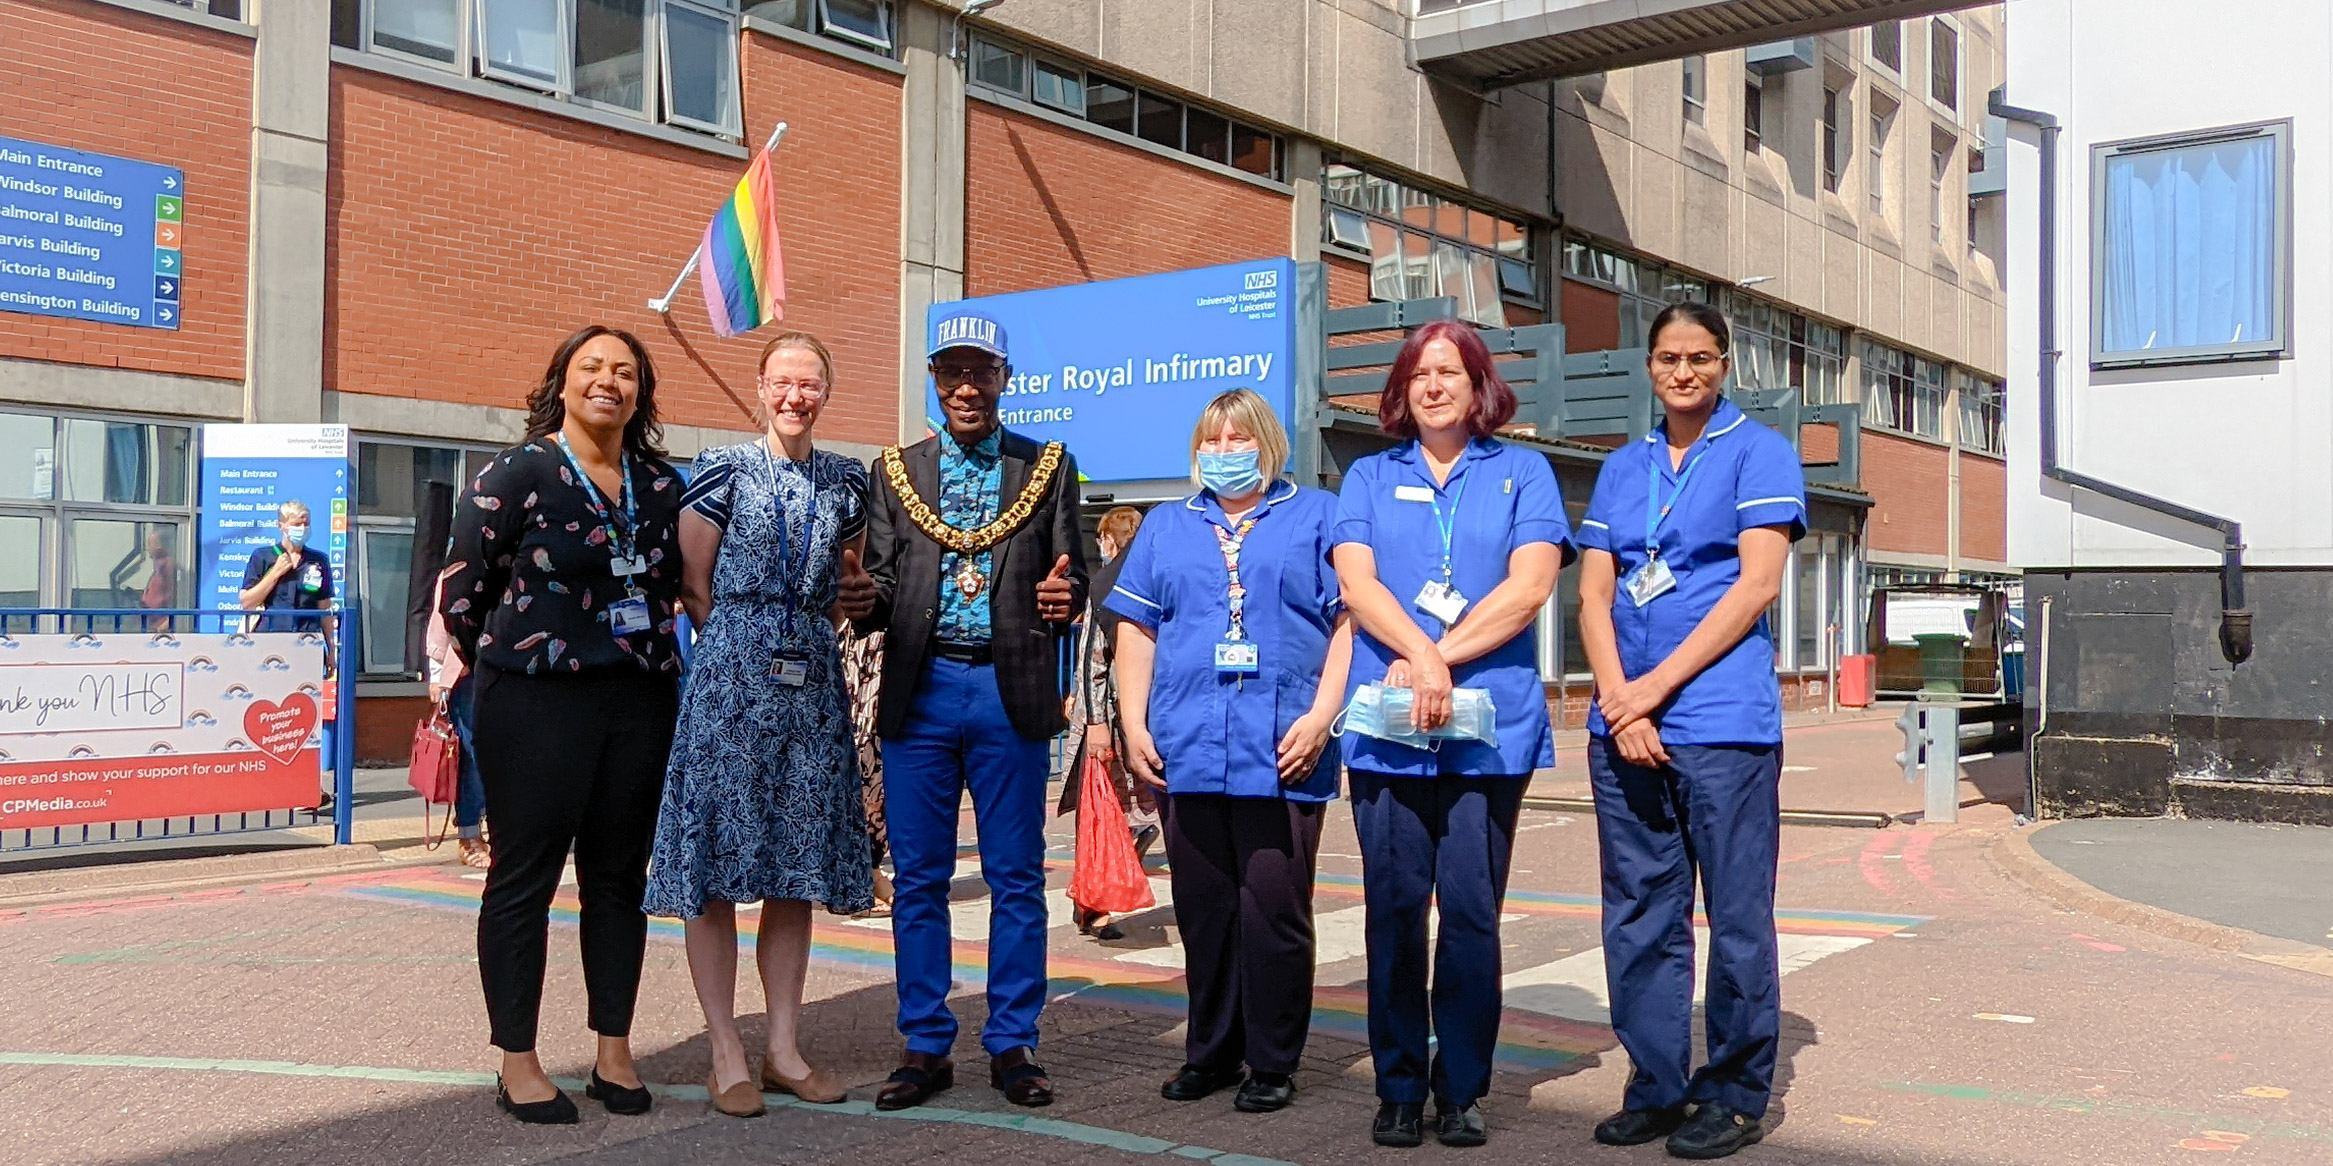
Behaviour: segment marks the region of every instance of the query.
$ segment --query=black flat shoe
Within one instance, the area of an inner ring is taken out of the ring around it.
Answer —
[[[1707,1160],[1727,1157],[1762,1139],[1764,1131],[1761,1121],[1718,1103],[1708,1103],[1701,1106],[1666,1142],[1667,1152],[1674,1157],[1696,1160]]]
[[[1242,1082],[1244,1075],[1242,1070],[1235,1068],[1225,1071],[1212,1071],[1185,1065],[1170,1079],[1161,1086],[1160,1095],[1167,1100],[1180,1102],[1195,1101]]]
[[[1648,1143],[1674,1132],[1683,1122],[1686,1115],[1682,1106],[1669,1109],[1623,1110],[1610,1116],[1596,1126],[1593,1137],[1598,1143],[1615,1146],[1633,1146]]]
[[[553,1097],[542,1101],[521,1103],[513,1101],[498,1074],[497,1079],[497,1106],[523,1123],[543,1125],[566,1125],[579,1123],[579,1114],[573,1102],[564,1092],[556,1091]]]
[[[1238,1111],[1250,1113],[1270,1113],[1286,1108],[1297,1093],[1289,1074],[1270,1074],[1258,1072],[1251,1074],[1240,1087],[1235,1098],[1234,1106]]]
[[[1471,1103],[1463,1107],[1455,1108],[1438,1107],[1437,1136],[1442,1145],[1454,1147],[1478,1147],[1487,1143],[1487,1128],[1479,1106]]]
[[[1401,1148],[1415,1147],[1422,1144],[1423,1103],[1386,1101],[1381,1103],[1373,1123],[1372,1139],[1376,1145]]]
[[[608,1082],[599,1075],[595,1066],[584,1091],[587,1098],[600,1101],[609,1113],[624,1116],[635,1116],[648,1113],[652,1105],[652,1095],[645,1086],[628,1088]]]

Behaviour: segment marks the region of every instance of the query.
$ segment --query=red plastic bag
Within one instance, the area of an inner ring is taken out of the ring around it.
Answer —
[[[1068,894],[1072,901],[1086,910],[1118,915],[1151,907],[1156,903],[1131,837],[1121,800],[1105,761],[1089,754],[1085,763],[1077,812],[1078,820],[1074,872]]]

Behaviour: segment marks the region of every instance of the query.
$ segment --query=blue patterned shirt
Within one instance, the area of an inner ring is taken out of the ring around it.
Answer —
[[[1001,504],[1001,427],[969,447],[949,437],[942,440],[939,462],[941,496],[938,507],[941,518],[952,527],[968,530],[983,527],[997,518]],[[941,562],[940,601],[937,635],[943,641],[983,645],[991,640],[990,589],[993,583],[991,550],[971,555],[972,567],[983,581],[976,595],[966,596],[956,580],[966,557],[954,551],[944,551]]]

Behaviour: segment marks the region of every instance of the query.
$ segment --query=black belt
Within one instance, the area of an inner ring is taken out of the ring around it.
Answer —
[[[987,643],[974,644],[953,642],[935,639],[932,643],[932,652],[940,658],[978,665],[988,665],[993,663],[992,646]]]

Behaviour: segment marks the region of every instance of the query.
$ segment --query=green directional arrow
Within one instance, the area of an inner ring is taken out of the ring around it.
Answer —
[[[156,197],[155,211],[157,219],[167,221],[181,221],[183,217],[183,203],[180,197],[163,195]]]

